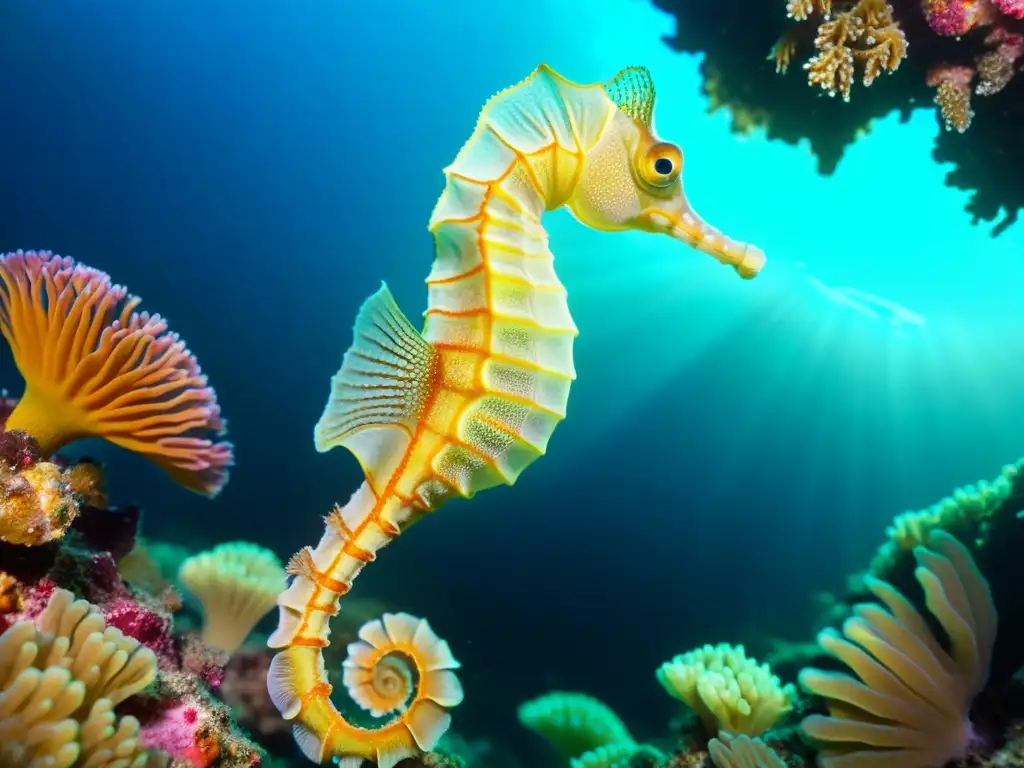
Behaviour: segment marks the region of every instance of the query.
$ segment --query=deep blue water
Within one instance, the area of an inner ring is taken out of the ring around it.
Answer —
[[[549,217],[553,249],[581,335],[570,413],[542,459],[516,484],[443,509],[385,552],[358,582],[357,591],[430,619],[464,664],[468,702],[454,714],[456,731],[508,741],[523,737],[513,718],[517,703],[552,687],[586,690],[612,703],[641,738],[660,734],[675,708],[654,681],[657,664],[697,644],[775,636],[809,640],[813,590],[839,587],[845,575],[866,563],[892,515],[929,504],[1024,454],[1023,231],[1019,225],[996,240],[966,222],[962,194],[946,189],[927,153],[936,118],[921,112],[907,126],[883,120],[828,180],[816,176],[808,150],[731,136],[725,115],[705,115],[693,58],[673,55],[659,39],[669,21],[641,1],[603,0],[591,4],[522,0],[513,15],[506,4],[402,2],[354,7],[349,3],[167,0],[43,3],[9,0],[0,11],[0,249],[48,248],[108,271],[163,315],[189,343],[218,392],[239,460],[227,490],[212,503],[185,493],[140,460],[107,449],[115,499],[144,505],[147,535],[202,546],[237,537],[257,540],[286,556],[320,535],[320,514],[357,488],[361,472],[345,453],[315,454],[311,436],[360,303],[385,278],[410,318],[422,312],[432,246],[425,224],[444,182],[440,172],[467,138],[483,100],[546,61],[574,80],[606,80],[626,64],[649,64],[659,87],[658,128],[689,153],[684,177],[691,200],[710,221],[768,252],[766,272],[750,284],[667,238],[590,233],[560,212]],[[913,312],[901,328],[870,312],[880,306],[845,288],[873,294]],[[18,389],[7,349],[0,358],[0,383]]]

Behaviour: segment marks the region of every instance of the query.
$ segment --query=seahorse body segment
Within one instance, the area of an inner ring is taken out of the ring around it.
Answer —
[[[474,132],[445,173],[447,182],[428,225],[436,242],[424,331],[418,334],[384,286],[364,303],[355,322],[354,341],[332,383],[331,396],[314,434],[318,451],[344,445],[358,458],[367,479],[345,506],[331,513],[319,545],[301,550],[288,565],[294,580],[279,597],[280,621],[268,644],[277,649],[268,683],[272,695],[306,755],[317,763],[336,758],[344,768],[354,768],[366,757],[384,768],[433,747],[451,722],[447,710],[463,699],[455,675],[431,675],[455,665],[447,646],[430,632],[396,627],[393,652],[408,661],[415,689],[389,722],[374,731],[348,723],[332,704],[321,651],[328,643],[328,623],[363,566],[405,529],[452,497],[470,497],[482,489],[513,482],[544,451],[557,424],[564,418],[570,385],[575,377],[571,347],[577,334],[540,220],[544,211],[567,206],[582,223],[606,232],[633,229],[666,233],[713,256],[747,278],[755,276],[765,261],[760,249],[731,240],[707,225],[689,208],[680,179],[683,157],[679,147],[656,138],[653,127],[654,86],[646,69],[630,67],[605,84],[575,85],[543,64],[521,83],[496,95],[484,107]]]

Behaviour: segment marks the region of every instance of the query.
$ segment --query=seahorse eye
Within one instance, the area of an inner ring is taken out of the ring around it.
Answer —
[[[643,181],[651,187],[662,188],[672,185],[678,178],[682,164],[682,154],[679,148],[673,144],[661,142],[654,145],[647,150],[640,164],[640,175]]]

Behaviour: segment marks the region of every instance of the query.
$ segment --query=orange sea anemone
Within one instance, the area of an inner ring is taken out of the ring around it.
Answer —
[[[143,455],[161,466],[186,488],[214,497],[226,483],[233,456],[231,443],[209,440],[208,433],[224,434],[225,428],[215,394],[186,346],[159,315],[134,311],[141,301],[102,272],[48,252],[17,252],[0,256],[0,330],[12,349],[14,360],[25,381],[25,391],[5,427],[29,432],[38,442],[45,457],[71,442],[84,437],[99,437]]]

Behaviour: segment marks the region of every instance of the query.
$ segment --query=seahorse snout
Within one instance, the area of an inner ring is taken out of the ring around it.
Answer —
[[[688,206],[684,205],[683,210],[678,213],[671,213],[658,209],[649,210],[644,213],[652,230],[663,232],[692,247],[715,258],[719,262],[733,267],[742,278],[749,279],[756,277],[763,267],[766,260],[764,252],[756,246],[729,238],[717,229],[709,225]]]

